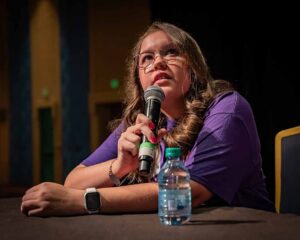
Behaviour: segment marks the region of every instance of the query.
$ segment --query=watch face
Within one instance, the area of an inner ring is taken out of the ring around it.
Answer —
[[[86,206],[88,210],[89,211],[98,211],[100,208],[100,197],[98,192],[91,192],[86,194]]]

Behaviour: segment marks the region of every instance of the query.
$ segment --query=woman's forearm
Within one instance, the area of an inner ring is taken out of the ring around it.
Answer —
[[[104,188],[98,189],[101,195],[102,207],[100,211],[102,213],[124,213],[143,212],[156,211],[158,204],[158,183],[143,183],[141,184],[137,184],[118,187],[110,188]]]
[[[157,211],[158,205],[158,183],[154,182],[149,183],[145,183],[109,188],[102,188],[98,189],[101,196],[102,207],[100,211],[102,213],[125,213],[144,212]],[[202,185],[196,182],[191,181],[192,197],[192,201],[193,207],[197,207],[197,206],[211,198],[213,194]]]
[[[22,199],[21,210],[23,213],[29,216],[62,216],[71,215],[86,214],[84,195],[85,191],[72,188],[68,188],[56,183],[47,182],[37,185],[26,191],[26,192]],[[117,187],[98,188],[102,205],[100,209],[100,213],[125,213],[148,212],[157,211],[158,205],[158,183],[143,183]],[[198,201],[198,204],[211,195],[212,194],[205,194],[206,191],[202,192],[203,189],[193,182],[191,183],[194,207]]]
[[[89,187],[103,188],[106,187],[112,187],[113,185],[109,177],[109,169],[112,162],[115,159],[87,167],[81,164],[79,165],[70,172],[65,181],[64,186],[79,189],[85,189]],[[122,178],[127,172],[123,169],[119,167],[117,162],[114,162],[112,166],[112,171],[118,178]]]
[[[22,199],[21,208],[21,212],[29,216],[62,216],[87,214],[87,210],[85,208],[85,198],[84,200],[85,191],[72,188],[68,188],[56,183],[46,182],[37,185],[27,190]],[[157,210],[158,188],[157,183],[142,183],[144,184],[139,184],[117,187],[98,188],[102,205],[100,209],[100,213],[123,213],[146,212]]]

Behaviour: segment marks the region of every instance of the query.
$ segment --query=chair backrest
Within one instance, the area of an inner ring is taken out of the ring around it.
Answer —
[[[275,139],[275,203],[276,209],[278,213],[295,213],[300,214],[300,126],[284,130],[277,133]]]

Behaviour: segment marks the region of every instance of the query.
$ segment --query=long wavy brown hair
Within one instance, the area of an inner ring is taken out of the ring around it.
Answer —
[[[163,137],[166,145],[172,147],[177,146],[181,147],[183,156],[186,156],[194,144],[199,132],[203,125],[203,117],[208,106],[217,94],[232,89],[231,85],[226,81],[222,80],[213,80],[210,75],[208,66],[200,48],[191,35],[179,28],[171,24],[162,22],[154,22],[139,39],[132,51],[127,63],[127,77],[126,86],[125,107],[122,118],[125,123],[126,128],[134,124],[136,119],[137,114],[142,113],[144,109],[143,89],[140,82],[138,71],[138,65],[136,57],[139,54],[142,42],[148,35],[157,31],[162,31],[168,35],[174,44],[181,52],[185,57],[188,65],[190,69],[191,85],[185,97],[185,104],[186,108],[185,112],[181,118],[177,119],[177,123],[173,130]],[[158,127],[164,127],[166,123],[166,116],[161,114]]]
[[[162,31],[169,36],[173,43],[185,58],[186,63],[189,68],[191,80],[191,85],[185,97],[185,104],[186,108],[184,113],[180,119],[177,119],[175,127],[163,137],[167,147],[181,147],[182,157],[185,158],[194,144],[199,133],[203,125],[205,111],[209,105],[217,95],[233,89],[229,82],[222,80],[213,80],[211,76],[205,59],[199,46],[192,36],[186,32],[172,24],[161,22],[154,22],[140,37],[132,50],[127,62],[127,70],[126,85],[123,116],[119,121],[115,121],[110,125],[113,129],[121,120],[125,124],[124,129],[134,124],[138,114],[144,112],[145,102],[143,95],[144,91],[141,85],[139,77],[138,61],[136,57],[139,54],[142,42],[148,35],[157,31]],[[139,175],[137,170],[128,175],[129,184],[150,181],[146,179]],[[161,112],[158,129],[162,127],[166,127],[166,116]],[[154,166],[152,166],[152,174],[154,170]]]

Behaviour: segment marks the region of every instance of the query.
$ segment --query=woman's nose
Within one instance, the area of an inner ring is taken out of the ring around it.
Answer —
[[[158,54],[155,58],[153,64],[154,68],[157,69],[164,68],[168,65],[167,64],[165,60],[162,56]]]

